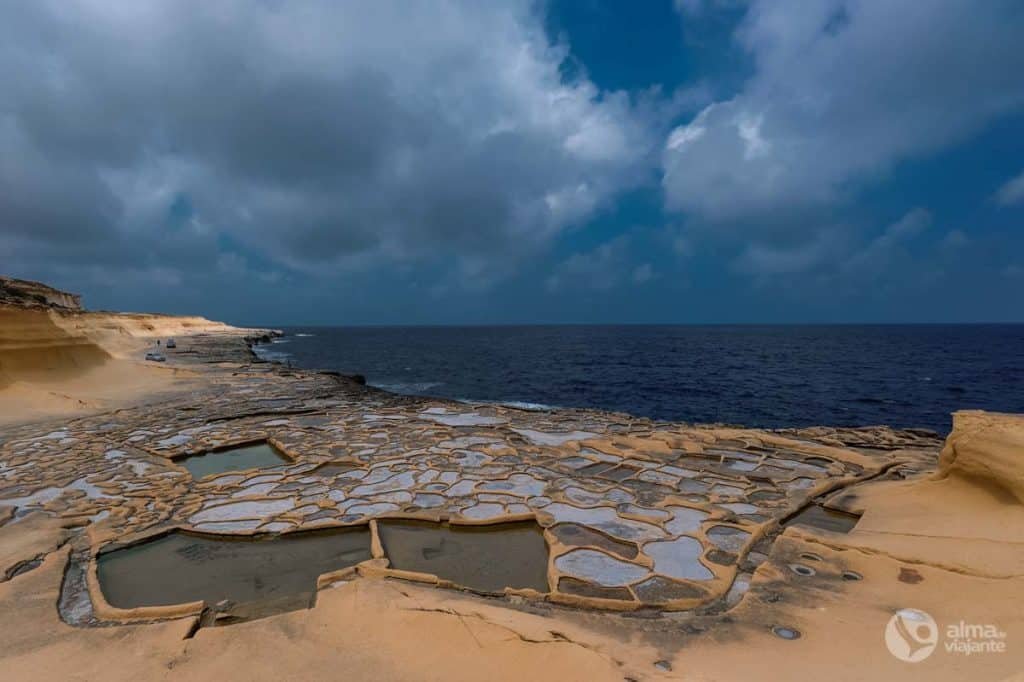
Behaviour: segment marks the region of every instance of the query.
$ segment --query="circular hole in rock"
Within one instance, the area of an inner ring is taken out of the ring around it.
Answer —
[[[799,575],[806,577],[815,575],[816,573],[815,569],[805,565],[801,564],[790,564],[789,567],[793,572]]]
[[[795,629],[776,625],[772,627],[772,633],[783,639],[790,640],[794,640],[801,637],[801,632]]]
[[[812,553],[802,553],[800,556],[801,559],[808,561],[813,561],[818,562],[822,561],[822,557],[816,554]]]
[[[841,575],[842,579],[846,581],[858,581],[863,580],[863,576],[855,571],[846,570]]]

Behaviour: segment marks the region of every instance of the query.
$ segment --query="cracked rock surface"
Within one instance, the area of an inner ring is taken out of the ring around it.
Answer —
[[[817,427],[774,431],[668,423],[590,410],[534,411],[392,395],[341,377],[251,362],[241,336],[179,338],[180,353],[169,360],[202,375],[196,387],[171,399],[74,418],[5,426],[0,433],[0,611],[30,625],[0,647],[0,664],[26,678],[58,650],[78,657],[80,669],[116,679],[170,674],[205,678],[243,667],[257,679],[327,679],[341,651],[351,670],[387,679],[413,679],[424,664],[446,679],[479,679],[469,669],[500,679],[668,679],[694,677],[789,679],[795,650],[809,670],[826,671],[861,645],[878,659],[861,663],[885,674],[895,662],[878,644],[893,605],[916,606],[953,618],[956,610],[1002,618],[1008,630],[1020,624],[1002,602],[1024,594],[1024,514],[1020,499],[1019,420],[966,413],[946,445],[926,432]],[[62,580],[70,556],[83,570],[98,552],[178,529],[233,537],[369,525],[382,519],[414,519],[458,525],[533,520],[542,528],[548,549],[547,592],[510,590],[496,599],[401,579],[381,551],[355,569],[321,582],[315,608],[220,628],[200,627],[200,616],[182,611],[126,625],[90,591],[87,578]],[[263,442],[275,448],[281,462],[194,478],[181,462],[192,456],[225,457],[231,447]],[[863,516],[849,535],[788,522],[811,503]],[[995,660],[946,662],[937,677],[975,671],[984,680],[1021,661],[1020,654]],[[151,656],[103,664],[90,649],[112,647],[120,636]],[[75,627],[61,620],[57,598],[84,610]],[[407,655],[411,638],[432,642]],[[919,582],[897,578],[904,569],[916,571]],[[950,516],[949,504],[960,505],[962,524]],[[459,667],[441,658],[460,651]],[[780,640],[780,628],[801,636]]]
[[[827,491],[874,476],[888,466],[923,467],[938,444],[932,439],[901,434],[901,446],[883,451],[844,446],[842,433],[824,432],[828,445],[803,436],[721,427],[691,427],[586,410],[534,411],[395,396],[324,374],[280,370],[268,365],[247,365],[211,375],[209,386],[184,399],[55,423],[7,428],[0,446],[0,505],[14,507],[13,520],[37,511],[79,524],[98,524],[107,538],[133,537],[171,527],[210,533],[277,533],[360,524],[379,518],[417,518],[479,524],[534,517],[546,531],[550,550],[550,600],[584,604],[597,598],[613,608],[693,608],[720,600],[729,590],[750,546],[785,518]],[[226,446],[267,441],[284,456],[280,464],[195,478],[178,462],[202,452],[213,461]],[[645,589],[656,578],[661,590]]]

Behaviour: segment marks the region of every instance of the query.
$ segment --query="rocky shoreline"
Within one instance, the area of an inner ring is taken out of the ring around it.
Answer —
[[[589,660],[533,674],[544,680],[591,668],[598,679],[669,677],[705,649],[801,647],[818,640],[813,658],[830,648],[820,643],[822,618],[813,603],[829,603],[832,614],[876,612],[884,628],[886,605],[900,605],[898,592],[909,587],[896,564],[930,579],[932,571],[971,581],[1003,575],[1002,595],[1020,595],[1020,550],[1011,545],[987,558],[920,544],[921,520],[913,513],[902,527],[899,512],[873,513],[937,478],[956,481],[956,495],[966,483],[940,464],[941,440],[929,432],[817,427],[771,431],[716,425],[673,424],[591,410],[533,411],[390,394],[336,373],[298,370],[258,360],[251,349],[274,332],[180,336],[166,364],[199,373],[191,388],[168,399],[85,416],[4,427],[0,439],[0,613],[17,614],[25,646],[0,648],[0,665],[27,666],[60,642],[108,646],[118,637],[161,638],[179,656],[202,640],[262,639],[285,623],[340,617],[325,605],[373,592],[375,599],[428,601],[439,617],[486,611],[485,622],[512,629],[529,650],[529,629],[547,622],[542,641],[575,643]],[[220,628],[212,625],[249,620],[236,604],[199,602],[119,608],[108,603],[96,569],[101,557],[119,548],[179,531],[223,538],[282,536],[342,528],[364,528],[372,538],[372,557],[318,578],[311,611],[256,609],[262,619]],[[546,547],[547,589],[476,590],[448,578],[395,566],[380,528],[401,519],[453,528],[535,523]],[[183,464],[188,458],[253,443],[266,443],[283,458],[277,465],[194,477]],[[828,514],[850,519],[856,530],[845,533],[828,524]],[[915,498],[916,510],[957,498]],[[762,677],[784,679],[788,668],[767,666]],[[878,669],[904,665],[881,650]],[[741,668],[749,654],[717,653]],[[288,676],[289,656],[269,665]],[[35,589],[47,606],[25,607]],[[137,663],[112,665],[125,674],[140,670]],[[982,525],[996,522],[972,501]],[[863,636],[876,651],[881,629]],[[1011,660],[984,661],[1000,670]],[[397,672],[378,660],[375,671]],[[197,672],[207,664],[190,658]],[[968,414],[957,423],[978,422]]]

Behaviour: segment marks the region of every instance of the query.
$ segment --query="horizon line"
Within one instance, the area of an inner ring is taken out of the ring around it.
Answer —
[[[984,321],[952,322],[941,321],[937,322],[568,322],[504,323],[351,323],[347,324],[305,323],[275,324],[265,325],[235,324],[242,327],[323,328],[327,329],[344,328],[475,328],[554,327],[857,327],[887,327],[968,326],[1024,326],[1024,321]]]

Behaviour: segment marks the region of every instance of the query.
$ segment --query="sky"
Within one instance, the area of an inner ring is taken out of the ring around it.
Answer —
[[[813,323],[1022,322],[1024,316],[1024,4],[1016,0],[670,0],[622,1],[274,0],[0,0],[0,274],[36,279],[82,294],[89,308],[195,314],[247,325],[627,323]]]

